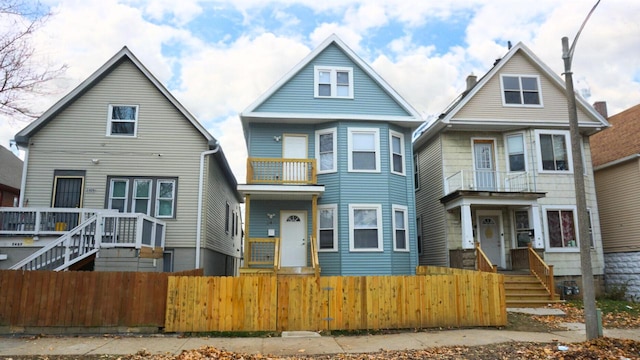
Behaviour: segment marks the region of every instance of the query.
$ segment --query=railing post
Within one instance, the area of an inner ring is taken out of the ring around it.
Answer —
[[[40,231],[41,225],[41,218],[42,218],[40,210],[36,210],[35,215],[36,215],[34,227],[34,235],[38,235]]]
[[[555,300],[555,293],[554,274],[553,265],[548,265],[549,271],[548,277],[548,281],[550,289],[550,298],[552,301]]]
[[[143,230],[144,220],[142,216],[138,215],[136,218],[136,236],[135,247],[139,250],[142,246],[142,242]]]
[[[96,213],[96,223],[94,231],[94,248],[99,249],[101,246],[103,230],[103,223],[104,219],[102,213]],[[84,214],[83,217],[85,216]]]

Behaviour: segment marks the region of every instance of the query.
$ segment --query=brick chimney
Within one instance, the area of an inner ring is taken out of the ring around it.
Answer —
[[[477,82],[477,76],[472,73],[473,74],[468,75],[466,79],[466,91],[470,91]]]
[[[608,114],[606,101],[598,101],[593,104],[594,109],[602,116],[606,119],[608,118]]]

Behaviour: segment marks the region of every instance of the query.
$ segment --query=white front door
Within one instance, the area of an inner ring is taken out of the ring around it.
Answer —
[[[493,140],[474,140],[474,157],[475,179],[475,189],[480,190],[496,190],[496,178],[493,154]]]
[[[479,211],[477,219],[478,238],[482,250],[493,264],[498,266],[504,268],[504,245],[502,225],[502,217],[500,211],[489,211],[483,212]]]
[[[307,266],[307,246],[306,223],[306,212],[302,211],[281,211],[281,218],[280,230],[281,242],[281,267],[290,267]]]
[[[283,159],[307,159],[307,135],[291,134],[285,134],[283,142]],[[285,162],[283,165],[283,178],[285,181],[298,182],[305,182],[307,175],[307,164],[299,162]]]

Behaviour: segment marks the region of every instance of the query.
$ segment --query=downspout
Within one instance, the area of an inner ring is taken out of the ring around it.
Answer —
[[[24,205],[25,192],[26,184],[26,179],[28,166],[29,152],[29,148],[28,146],[24,148],[25,154],[25,156],[23,164],[22,176],[21,181],[21,185],[19,201],[19,207],[23,207]]]
[[[220,148],[218,143],[216,141],[215,148],[210,150],[204,151],[200,155],[200,172],[199,177],[198,200],[197,219],[196,238],[195,261],[195,267],[196,269],[200,268],[200,256],[202,225],[202,211],[203,203],[204,169],[204,162],[205,156],[217,153]]]

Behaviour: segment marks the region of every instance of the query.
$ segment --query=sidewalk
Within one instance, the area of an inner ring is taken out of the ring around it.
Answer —
[[[38,338],[28,337],[0,337],[0,356],[57,355],[119,355],[134,354],[144,349],[153,354],[178,354],[182,351],[196,349],[206,345],[233,352],[269,354],[278,356],[299,355],[376,352],[382,350],[404,350],[446,346],[471,346],[510,342],[539,342],[568,343],[585,341],[584,324],[566,324],[571,330],[546,333],[513,331],[492,329],[469,329],[416,332],[408,332],[395,334],[356,336],[320,336],[316,333],[294,332],[279,337],[265,338],[217,338],[197,337],[183,338],[176,335],[115,336],[45,337]],[[604,329],[604,336],[631,339],[640,341],[640,329]]]

